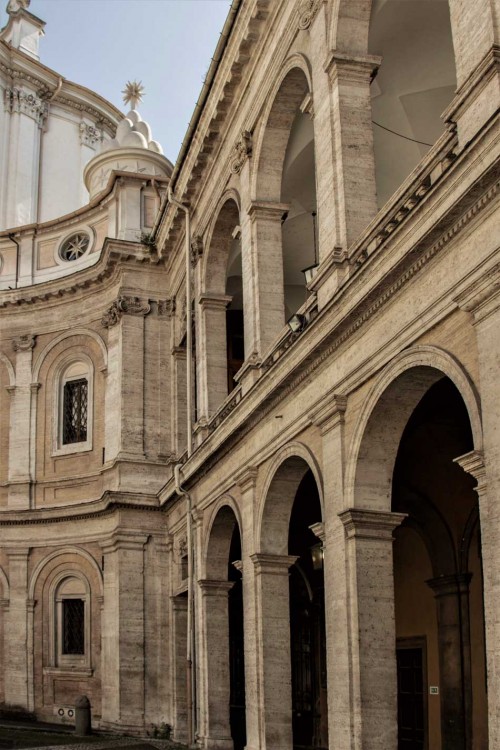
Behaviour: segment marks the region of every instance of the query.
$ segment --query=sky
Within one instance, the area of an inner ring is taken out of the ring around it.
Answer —
[[[40,43],[40,61],[71,80],[95,91],[124,111],[121,92],[127,80],[141,80],[145,88],[144,100],[138,108],[142,117],[151,125],[153,138],[161,143],[166,156],[175,162],[178,153],[230,6],[230,0],[31,0],[30,11],[46,22],[45,34]],[[0,27],[5,25],[7,18],[5,10],[7,0],[0,0]]]

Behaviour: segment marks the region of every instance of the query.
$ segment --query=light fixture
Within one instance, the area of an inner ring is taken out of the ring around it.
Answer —
[[[291,316],[287,322],[287,324],[293,333],[298,333],[302,331],[305,327],[307,323],[307,319],[306,316],[299,313],[295,313],[295,314]]]
[[[306,268],[301,271],[305,277],[306,286],[312,281],[317,272],[319,265],[317,255],[317,249],[316,226],[316,212],[312,212],[313,226],[313,232],[314,254],[314,264]]]
[[[313,567],[315,571],[323,570],[324,553],[322,544],[318,543],[311,547],[310,549]]]

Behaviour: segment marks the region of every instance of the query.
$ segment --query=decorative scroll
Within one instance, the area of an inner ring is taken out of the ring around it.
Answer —
[[[231,162],[231,172],[234,174],[238,174],[241,170],[245,162],[250,156],[252,152],[252,135],[249,131],[244,130],[234,147],[235,153]]]
[[[121,296],[113,302],[104,315],[101,320],[102,326],[108,328],[117,324],[120,320],[123,314],[142,316],[147,315],[151,310],[149,303],[138,297],[130,296]]]

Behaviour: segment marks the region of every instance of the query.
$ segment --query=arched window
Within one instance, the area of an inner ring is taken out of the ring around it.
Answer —
[[[91,450],[92,446],[93,385],[93,367],[91,361],[86,357],[81,360],[72,362],[62,368],[56,381],[54,429],[55,439],[54,453],[70,453]]]
[[[54,666],[61,667],[90,667],[90,588],[87,580],[78,575],[72,574],[64,577],[55,585],[53,601],[52,653]]]

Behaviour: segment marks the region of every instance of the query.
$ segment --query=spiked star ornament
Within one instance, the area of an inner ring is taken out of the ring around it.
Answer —
[[[138,104],[142,101],[143,95],[145,91],[144,87],[141,82],[133,81],[128,81],[125,86],[124,90],[122,92],[123,96],[123,100],[126,105],[130,104],[132,109],[135,110]]]

